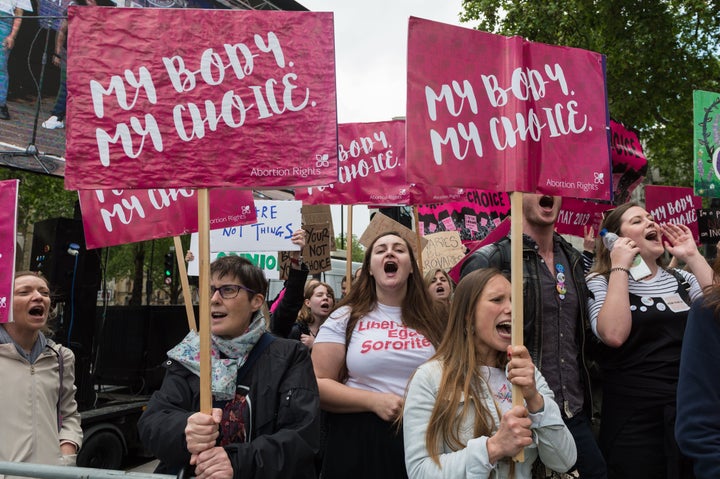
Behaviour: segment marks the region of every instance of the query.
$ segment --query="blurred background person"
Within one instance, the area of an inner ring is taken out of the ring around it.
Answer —
[[[449,305],[451,301],[453,293],[453,282],[447,273],[442,269],[437,269],[426,272],[424,278],[425,284],[431,297],[436,300],[443,301]]]
[[[11,120],[7,104],[7,98],[10,78],[8,68],[8,61],[16,39],[21,26],[23,11],[33,12],[33,8],[30,0],[0,0],[0,120]]]
[[[298,315],[297,320],[292,329],[288,337],[292,339],[300,340],[308,349],[312,350],[315,338],[316,338],[320,327],[325,321],[330,314],[335,304],[334,291],[329,284],[315,280],[312,280],[306,284],[304,292],[304,303]]]

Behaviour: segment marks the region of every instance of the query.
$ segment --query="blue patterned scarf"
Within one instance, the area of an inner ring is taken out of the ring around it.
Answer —
[[[245,362],[250,352],[266,330],[265,318],[260,309],[255,314],[246,332],[240,336],[230,339],[226,339],[213,335],[211,337],[211,358],[212,392],[215,399],[220,400],[229,400],[235,397],[237,374],[238,370]],[[184,339],[167,353],[168,357],[178,362],[198,377],[200,372],[199,355],[199,336],[197,332],[191,331]]]

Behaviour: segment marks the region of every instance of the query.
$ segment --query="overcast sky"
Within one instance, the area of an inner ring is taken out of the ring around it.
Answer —
[[[462,0],[297,0],[311,11],[334,11],[338,113],[338,123],[386,121],[399,116],[405,116],[406,96],[407,31],[409,17],[413,16],[455,25],[462,25],[459,21]],[[370,221],[366,206],[355,206],[353,210],[353,233],[360,237]],[[340,234],[340,216],[339,207],[333,207],[333,216],[336,235]],[[344,221],[348,221],[346,209]]]

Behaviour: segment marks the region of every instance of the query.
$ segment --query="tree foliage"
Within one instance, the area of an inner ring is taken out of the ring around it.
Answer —
[[[691,186],[693,177],[692,159],[693,145],[693,90],[720,91],[720,2],[716,0],[639,0],[540,0],[522,1],[500,0],[464,0],[461,20],[476,24],[479,30],[505,35],[518,35],[537,42],[581,48],[606,54],[608,100],[611,117],[638,132],[651,168],[657,168],[664,183],[676,186]]]
[[[352,261],[358,262],[362,262],[364,258],[365,249],[359,241],[356,235],[354,233],[352,236],[351,246],[352,250],[351,255]],[[343,236],[342,241],[340,236],[335,236],[335,245],[337,249],[345,250],[347,245],[347,238]]]

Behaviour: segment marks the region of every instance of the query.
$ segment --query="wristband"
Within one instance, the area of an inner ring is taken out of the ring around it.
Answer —
[[[630,273],[629,269],[622,267],[614,267],[610,269],[610,273],[611,273],[615,271],[620,271],[624,272],[628,274],[629,277]]]
[[[290,262],[295,265],[299,265],[302,261],[303,259],[301,255],[299,258],[290,257]]]

